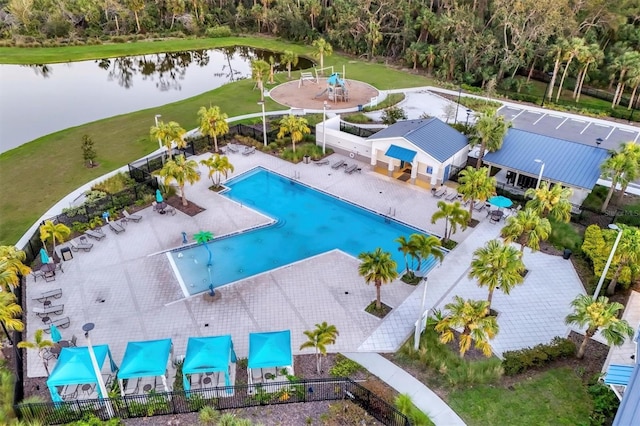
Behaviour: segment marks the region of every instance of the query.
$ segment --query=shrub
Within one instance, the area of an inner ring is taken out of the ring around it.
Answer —
[[[620,402],[610,387],[599,381],[597,376],[591,380],[587,389],[593,401],[593,410],[590,417],[593,425],[608,424],[612,424],[614,418],[619,406]]]
[[[207,28],[205,32],[205,36],[211,38],[215,38],[230,37],[232,34],[231,29],[227,26],[217,26],[213,27]]]
[[[96,184],[92,187],[92,191],[101,191],[105,193],[111,194],[115,194],[124,190],[125,189],[134,185],[135,181],[130,177],[128,173],[121,172],[103,181]]]
[[[395,106],[391,106],[393,107],[386,108],[382,114],[382,122],[389,125],[393,124],[400,120],[406,120],[407,116],[405,112],[402,108]]]
[[[343,115],[342,118],[344,121],[357,124],[361,124],[370,123],[374,121],[371,118],[360,112],[355,112],[357,113],[352,113]]]
[[[348,377],[359,371],[363,370],[362,366],[356,362],[339,354],[338,354],[335,361],[334,365],[329,369],[329,374],[333,377]]]
[[[503,354],[502,366],[506,375],[515,375],[533,368],[539,368],[557,359],[567,358],[575,355],[576,351],[575,343],[565,338],[555,337],[550,344],[540,344],[536,346],[515,351],[508,351]]]

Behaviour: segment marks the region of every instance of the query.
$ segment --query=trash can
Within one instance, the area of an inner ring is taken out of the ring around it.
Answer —
[[[359,105],[361,104],[357,105],[358,109],[358,111],[363,111],[363,105]]]
[[[72,259],[73,259],[73,255],[70,249],[71,248],[65,247],[60,250],[60,251],[62,258],[64,261],[68,261]]]
[[[310,157],[309,155],[305,155],[303,158],[304,165],[305,164],[309,164],[310,162]]]
[[[568,249],[565,249],[563,255],[563,259],[567,260],[568,259],[569,259],[572,253],[572,251]]]

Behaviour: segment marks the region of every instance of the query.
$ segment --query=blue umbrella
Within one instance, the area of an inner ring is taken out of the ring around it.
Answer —
[[[55,343],[57,343],[62,340],[62,336],[59,330],[56,325],[52,324],[51,323],[50,328],[51,340]]]
[[[47,253],[44,248],[41,248],[40,251],[40,255],[42,263],[42,264],[46,264],[50,262],[50,259]]]
[[[502,196],[493,196],[495,197],[491,197],[488,201],[490,204],[495,206],[499,208],[506,208],[510,207],[513,203],[509,198]]]
[[[163,201],[163,197],[159,189],[157,189],[156,192],[156,200],[158,203],[162,203]]]

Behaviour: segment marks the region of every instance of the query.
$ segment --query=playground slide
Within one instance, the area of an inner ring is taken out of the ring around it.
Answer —
[[[315,98],[318,98],[324,95],[328,90],[328,88],[325,88],[325,89],[316,95],[315,94]]]

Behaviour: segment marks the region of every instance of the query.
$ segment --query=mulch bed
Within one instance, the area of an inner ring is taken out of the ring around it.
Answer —
[[[192,217],[206,210],[193,202],[189,200],[187,206],[183,206],[181,197],[177,196],[170,196],[165,202],[173,207],[178,210]]]

